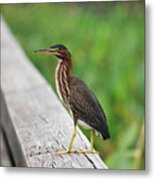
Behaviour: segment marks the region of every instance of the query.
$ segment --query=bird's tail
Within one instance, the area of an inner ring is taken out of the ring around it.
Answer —
[[[105,140],[110,138],[110,135],[108,127],[106,128],[104,128],[104,129],[101,133],[103,139]]]
[[[103,134],[102,133],[102,138],[105,140],[110,138],[110,134],[107,135]]]

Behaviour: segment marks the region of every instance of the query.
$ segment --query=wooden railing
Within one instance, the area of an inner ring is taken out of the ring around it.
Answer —
[[[69,154],[67,155],[55,156],[55,152],[66,150],[70,141],[73,130],[73,121],[60,102],[49,85],[28,59],[19,45],[11,33],[3,20],[2,19],[1,26],[2,33],[1,36],[1,127],[8,145],[8,150],[14,165],[16,166],[31,167],[40,167],[63,168],[82,168],[103,169],[107,169],[107,167],[97,154]],[[78,128],[78,133],[73,146],[74,149],[85,149],[89,147],[89,143],[87,139]]]

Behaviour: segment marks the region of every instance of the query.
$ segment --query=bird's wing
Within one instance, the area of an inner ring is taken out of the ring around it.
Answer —
[[[104,139],[110,138],[109,137],[109,133],[105,114],[96,97],[89,89],[85,83],[77,77],[72,77],[70,83],[71,96],[70,97],[70,103],[71,107],[74,117],[83,121],[87,124],[95,129],[100,133],[101,133]]]

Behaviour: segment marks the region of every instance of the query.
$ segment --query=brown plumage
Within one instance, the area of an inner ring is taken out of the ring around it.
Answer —
[[[90,91],[85,83],[77,77],[71,77],[70,87],[71,91],[70,98],[70,105],[71,109],[73,112],[74,118],[76,121],[80,120],[82,121],[94,129],[102,135],[103,139],[106,139],[110,137],[106,120],[106,118],[105,114],[102,109],[97,99],[94,94]]]

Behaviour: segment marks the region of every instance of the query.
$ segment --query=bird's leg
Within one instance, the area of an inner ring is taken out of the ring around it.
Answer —
[[[79,153],[75,150],[72,150],[72,146],[76,135],[77,133],[76,125],[75,124],[74,129],[70,143],[67,151],[62,152],[58,152],[54,154],[57,155],[61,155],[71,153]]]
[[[93,151],[94,138],[94,133],[95,133],[93,129],[91,129],[91,139],[90,150]]]
[[[74,127],[74,131],[69,145],[68,152],[70,152],[71,151],[74,140],[77,133],[77,130],[75,125]]]
[[[92,128],[91,130],[91,135],[90,142],[91,140],[90,145],[90,149],[86,150],[82,150],[78,152],[79,154],[82,153],[93,153],[100,154],[98,152],[93,149],[94,139],[95,132]]]
[[[93,149],[94,139],[94,135],[95,133],[93,129],[91,129],[91,135],[90,142],[91,140],[90,145],[90,149],[86,150],[76,151],[78,150],[72,150],[72,146],[76,135],[77,134],[77,130],[75,125],[74,127],[74,132],[73,132],[71,140],[67,151],[62,152],[58,152],[54,154],[57,155],[62,155],[72,153],[82,154],[85,153],[91,153],[100,154],[98,152]]]

